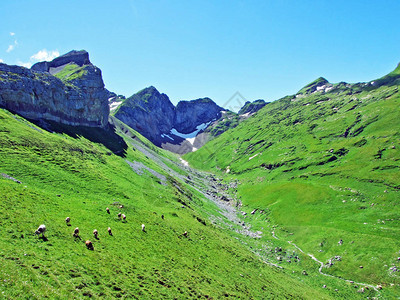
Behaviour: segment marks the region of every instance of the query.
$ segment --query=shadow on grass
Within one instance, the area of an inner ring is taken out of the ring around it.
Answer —
[[[83,137],[92,142],[102,144],[113,153],[121,157],[125,157],[128,146],[121,136],[116,134],[115,126],[109,123],[105,128],[82,126],[74,126],[62,124],[53,121],[43,120],[29,120],[46,131],[66,134],[71,137],[77,139]]]

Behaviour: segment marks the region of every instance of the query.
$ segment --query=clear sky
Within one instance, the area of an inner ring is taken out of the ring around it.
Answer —
[[[356,82],[373,80],[392,71],[400,60],[400,0],[325,1],[285,0],[245,1],[200,1],[182,0],[178,1],[104,0],[0,0],[0,61],[9,64],[29,65],[39,60],[50,59],[73,49],[89,51],[91,61],[102,70],[106,88],[119,94],[130,96],[142,88],[152,85],[169,96],[173,103],[208,96],[222,106],[237,91],[247,100],[263,99],[271,101],[295,92],[321,75],[331,82]]]

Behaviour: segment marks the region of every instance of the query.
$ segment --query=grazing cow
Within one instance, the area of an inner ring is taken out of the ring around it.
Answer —
[[[87,248],[87,249],[92,250],[94,250],[94,247],[91,241],[89,240],[88,239],[85,243],[85,244]]]
[[[75,237],[79,237],[79,229],[77,226],[74,230],[73,236]]]
[[[36,235],[38,235],[42,234],[43,239],[44,237],[44,232],[46,231],[46,227],[43,223],[42,226],[41,224],[35,232]]]
[[[112,231],[110,227],[109,226],[107,230],[110,236],[114,235],[112,233]]]
[[[143,232],[146,232],[145,227],[145,225],[143,223],[141,226]]]

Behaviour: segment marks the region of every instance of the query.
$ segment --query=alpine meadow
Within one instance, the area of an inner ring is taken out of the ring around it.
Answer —
[[[400,299],[400,60],[400,28],[396,27],[400,2],[389,0],[384,4],[338,0],[335,4],[325,1],[151,1],[59,1],[40,0],[36,1],[5,1],[1,3],[0,54],[0,299],[396,299]]]

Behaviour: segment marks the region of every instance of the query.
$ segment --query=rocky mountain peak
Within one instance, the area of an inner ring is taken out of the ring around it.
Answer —
[[[108,103],[109,92],[105,89],[100,69],[90,63],[89,56],[86,51],[72,51],[49,62],[41,62],[28,69],[23,67],[3,65],[0,66],[0,106],[34,120],[49,120],[70,125],[80,126],[105,127],[108,123],[109,110]]]
[[[164,108],[168,111],[174,110],[174,106],[167,95],[158,91],[153,85],[149,87],[145,88],[128,98],[126,102],[125,102],[127,106],[134,107],[139,107],[149,112],[153,112],[157,111],[162,108]]]
[[[214,101],[207,97],[205,98],[201,98],[189,101],[181,101],[177,104],[176,108],[176,112],[175,116],[174,123],[176,130],[182,133],[186,134],[195,131],[198,125],[212,121],[220,118],[223,108],[219,107]]]
[[[52,74],[57,73],[54,70],[71,63],[75,64],[79,66],[87,65],[91,65],[89,58],[89,53],[84,50],[76,51],[78,50],[73,50],[65,54],[56,58],[49,62],[45,61],[34,64],[31,68],[32,70],[44,72],[48,72]]]
[[[160,93],[155,87],[151,86],[142,90],[128,98],[116,109],[115,117],[117,118],[142,134],[158,146],[160,146],[162,139],[161,134],[168,132],[173,128],[173,123],[175,112],[175,107],[171,102],[167,95]]]
[[[221,117],[222,108],[209,98],[201,98],[189,101],[180,101],[175,108],[166,94],[160,93],[155,87],[151,86],[142,90],[128,98],[116,109],[115,116],[117,118],[142,134],[156,145],[161,146],[166,144],[179,145],[187,140],[187,138],[193,139],[200,133],[213,121]],[[192,151],[193,145],[189,144],[185,152]]]

